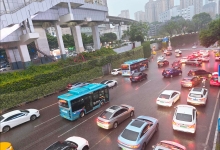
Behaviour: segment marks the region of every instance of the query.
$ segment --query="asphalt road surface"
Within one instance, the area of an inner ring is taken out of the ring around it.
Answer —
[[[101,79],[97,79],[95,82],[99,82],[105,79],[114,79],[118,81],[118,86],[110,90],[110,102],[102,107],[86,115],[85,117],[72,122],[62,118],[59,115],[59,111],[57,101],[57,96],[66,92],[56,94],[20,107],[18,109],[36,108],[40,110],[41,116],[36,120],[32,122],[29,122],[12,129],[8,133],[0,134],[1,141],[7,141],[11,142],[16,150],[42,150],[44,149],[56,141],[61,141],[66,139],[71,136],[79,136],[88,140],[90,145],[90,150],[119,150],[117,143],[117,137],[123,130],[131,120],[131,118],[127,119],[126,121],[119,125],[117,129],[107,130],[99,128],[96,124],[96,118],[101,112],[112,105],[123,104],[134,106],[135,110],[135,114],[134,118],[140,115],[152,116],[159,120],[159,131],[155,134],[147,145],[147,150],[151,150],[153,145],[162,140],[172,140],[186,146],[187,150],[203,150],[206,146],[207,150],[211,150],[213,143],[216,126],[217,113],[214,114],[214,121],[212,124],[213,113],[216,109],[219,110],[219,103],[217,99],[219,91],[219,87],[210,87],[208,82],[205,84],[209,91],[208,101],[206,106],[196,106],[198,114],[196,133],[194,134],[173,131],[172,126],[172,119],[174,111],[174,106],[181,104],[186,104],[186,99],[189,92],[189,88],[181,88],[180,84],[180,80],[187,75],[188,71],[192,68],[196,68],[197,67],[182,65],[183,75],[171,78],[163,78],[161,75],[163,68],[158,68],[156,62],[156,55],[154,58],[149,64],[149,69],[145,71],[148,75],[148,79],[141,82],[131,84],[129,78],[118,76],[106,76]],[[156,105],[156,99],[164,89],[181,91],[181,99],[173,106],[169,108],[160,107]],[[217,71],[217,67],[220,62],[215,62],[213,53],[211,53],[211,59],[209,63],[203,63],[201,68],[211,72]],[[174,55],[166,57],[171,64],[176,59]],[[186,56],[193,51],[183,51],[183,56]]]

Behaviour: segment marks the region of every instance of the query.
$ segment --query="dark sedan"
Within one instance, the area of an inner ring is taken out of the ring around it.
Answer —
[[[133,73],[130,77],[131,82],[136,82],[141,81],[145,79],[147,79],[147,74],[142,72],[135,72],[137,73]]]
[[[200,78],[196,76],[191,76],[193,77],[186,77],[182,79],[181,84],[182,87],[194,87],[199,84],[200,84]]]
[[[188,76],[194,76],[207,77],[211,77],[212,75],[212,73],[202,69],[193,69],[188,72]]]
[[[158,67],[170,66],[169,65],[169,61],[165,60],[159,60],[158,62],[157,60]]]
[[[179,76],[182,75],[182,71],[178,69],[172,68],[167,68],[169,69],[164,69],[162,73],[163,76],[166,77],[171,77],[171,78],[175,76]]]

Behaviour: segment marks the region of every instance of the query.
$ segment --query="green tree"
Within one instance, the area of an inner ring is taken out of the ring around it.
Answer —
[[[66,48],[75,46],[74,40],[73,36],[68,34],[65,34],[61,37],[63,37],[64,47]]]
[[[49,34],[45,35],[47,36],[47,38],[50,50],[51,49],[58,48],[58,44],[57,39],[56,37],[52,36]]]
[[[112,42],[116,40],[117,40],[117,35],[115,33],[109,32],[111,33],[106,33],[100,37],[100,39],[102,43],[107,42]]]
[[[177,25],[175,21],[171,20],[170,20],[166,22],[161,26],[160,31],[160,33],[164,34],[168,33],[170,36],[171,38],[174,32],[177,27]]]
[[[213,21],[208,25],[208,29],[206,29],[202,30],[200,34],[199,35],[199,39],[202,46],[208,47],[214,44],[215,42],[220,41],[220,19],[218,19]]]
[[[193,16],[192,20],[195,24],[196,30],[199,31],[206,28],[208,24],[208,22],[209,24],[212,20],[211,16],[207,13],[203,12],[204,13],[197,14]]]
[[[147,23],[143,22],[135,22],[131,24],[130,29],[128,34],[130,37],[130,41],[137,41],[141,40],[142,43],[144,41],[144,37],[148,35],[149,25],[148,27]]]
[[[89,44],[93,43],[93,37],[91,35],[87,35],[84,33],[82,33],[82,37],[83,45]]]
[[[196,32],[197,30],[196,26],[194,22],[190,20],[186,20],[185,25],[184,31],[188,33]]]
[[[184,31],[186,24],[186,20],[181,16],[175,16],[177,17],[172,17],[171,20],[172,20],[176,23],[175,30],[177,34],[180,34],[185,33],[185,29]]]
[[[151,55],[151,51],[152,51],[150,47],[150,43],[148,40],[147,42],[143,42],[142,45],[143,46],[144,58],[149,58]]]

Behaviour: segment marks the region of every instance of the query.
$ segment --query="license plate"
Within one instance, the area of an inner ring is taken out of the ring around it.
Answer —
[[[102,128],[105,128],[103,125],[98,123],[98,126]]]
[[[186,128],[186,126],[182,125],[179,127]]]
[[[128,150],[130,149],[124,148],[121,149],[124,150]]]
[[[195,99],[192,100],[197,101],[196,97]]]
[[[161,101],[159,102],[163,103],[165,102]]]

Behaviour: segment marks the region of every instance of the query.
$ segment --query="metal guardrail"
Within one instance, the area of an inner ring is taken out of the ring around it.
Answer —
[[[13,10],[7,11],[2,11],[0,12],[0,16],[4,15],[5,14],[10,14],[14,13],[28,5],[34,2],[41,2],[45,0],[29,0],[29,2],[26,2],[22,5],[18,7]]]

